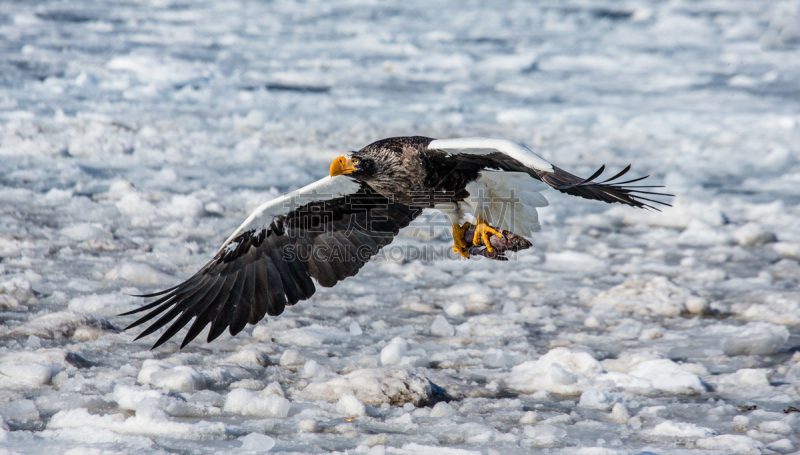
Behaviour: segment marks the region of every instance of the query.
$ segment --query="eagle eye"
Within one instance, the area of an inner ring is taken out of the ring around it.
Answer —
[[[351,163],[354,165],[358,165],[360,164],[360,160],[356,158],[355,158],[351,160]]]

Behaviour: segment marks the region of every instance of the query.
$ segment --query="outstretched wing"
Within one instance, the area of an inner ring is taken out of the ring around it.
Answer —
[[[615,181],[630,171],[630,165],[614,176],[601,182],[594,181],[606,170],[604,165],[590,177],[586,179],[574,175],[550,163],[524,146],[508,140],[476,137],[434,140],[428,145],[428,150],[439,150],[463,160],[472,162],[486,168],[500,169],[506,171],[526,172],[531,176],[544,182],[558,191],[575,196],[612,203],[618,202],[636,207],[659,210],[651,204],[671,205],[651,198],[653,196],[673,196],[669,194],[645,191],[646,188],[658,188],[657,186],[629,185],[649,177],[645,176],[621,182]]]
[[[274,316],[281,314],[286,306],[311,297],[316,292],[312,277],[322,286],[329,287],[346,278],[355,275],[362,266],[418,215],[417,209],[390,201],[364,184],[360,184],[345,176],[327,177],[308,186],[262,205],[237,229],[208,263],[189,279],[175,287],[141,297],[159,297],[155,301],[123,315],[150,311],[125,329],[131,328],[161,316],[136,338],[144,337],[170,324],[152,348],[160,346],[195,318],[182,343],[181,348],[190,342],[210,323],[207,342],[214,340],[228,328],[231,335],[238,334],[248,323],[255,324],[267,314]]]

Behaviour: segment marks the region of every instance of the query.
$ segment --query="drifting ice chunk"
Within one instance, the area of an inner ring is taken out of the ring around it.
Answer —
[[[526,411],[520,419],[519,422],[521,424],[532,424],[537,422],[542,419],[539,414],[535,411]]]
[[[172,395],[164,395],[160,391],[151,389],[146,386],[140,387],[117,384],[114,389],[113,394],[113,398],[121,409],[131,410],[135,411],[141,408],[148,407],[154,407],[165,412],[168,416],[189,417],[201,417],[209,415],[220,415],[219,408],[203,403],[198,403],[193,399],[191,403]]]
[[[714,324],[695,331],[696,335],[692,337],[688,346],[673,348],[670,352],[670,357],[700,357],[723,354],[730,356],[745,355],[770,355],[775,353],[785,346],[789,338],[789,331],[786,326],[763,322],[755,322],[744,325],[730,325]]]
[[[227,357],[226,360],[233,363],[242,364],[254,363],[265,367],[272,364],[268,355],[262,352],[252,349],[243,349]]]
[[[381,365],[389,365],[398,364],[406,353],[408,348],[408,343],[403,339],[399,337],[395,338],[381,350]]]
[[[363,332],[360,326],[357,322],[354,321],[350,323],[349,327],[349,331],[351,336],[359,336],[363,334]]]
[[[711,326],[708,335],[718,336],[723,335],[722,348],[726,355],[732,356],[737,355],[773,355],[785,345],[789,337],[789,330],[784,326],[762,322],[754,322],[743,327],[725,326]]]
[[[39,349],[35,351],[24,351],[10,352],[0,357],[0,363],[15,361],[44,364],[53,364],[65,368],[69,368],[73,366],[83,367],[87,365],[85,360],[77,355],[64,349],[54,348],[48,348],[46,349]]]
[[[626,406],[621,403],[616,403],[613,407],[609,417],[611,421],[622,424],[627,423],[630,418],[630,414]]]
[[[466,306],[459,302],[452,302],[445,307],[445,313],[449,316],[455,318],[461,317],[465,314],[466,310]]]
[[[679,236],[677,240],[679,244],[693,246],[726,245],[731,245],[735,243],[734,238],[720,228],[714,227],[699,220],[692,220],[684,231]]]
[[[279,343],[296,346],[313,347],[319,347],[326,344],[339,344],[350,340],[350,334],[336,328],[326,327],[317,324],[313,324],[307,327],[291,329],[277,332],[273,335]]]
[[[30,282],[20,277],[16,277],[11,279],[0,282],[0,307],[16,307],[20,303],[24,304],[37,302],[37,300],[33,293]]]
[[[611,332],[611,336],[622,339],[634,339],[638,338],[642,330],[642,323],[636,320],[626,319],[620,324]]]
[[[116,200],[120,199],[127,194],[135,192],[134,187],[130,182],[121,179],[115,181],[110,185],[108,190],[105,195],[111,199]]]
[[[530,444],[535,447],[543,448],[554,447],[558,445],[560,439],[567,435],[566,431],[553,425],[543,424],[535,426],[528,426],[524,427],[524,433],[526,437],[530,438]]]
[[[734,312],[739,314],[740,319],[748,321],[760,321],[789,326],[796,326],[800,325],[800,301],[784,298],[776,295],[766,297],[764,304],[734,304],[731,308]]]
[[[204,216],[206,212],[204,204],[194,196],[178,195],[174,195],[171,199],[169,203],[161,205],[158,210],[161,215],[167,217],[180,218],[187,217],[196,218]]]
[[[624,206],[614,205],[605,212],[606,216],[621,218],[623,223],[627,225],[634,225],[642,223],[655,227],[686,228],[691,225],[693,221],[699,220],[702,224],[717,227],[722,226],[728,222],[727,216],[721,210],[719,201],[713,200],[700,200],[695,197],[689,198],[678,195],[672,202],[672,207],[667,211],[655,213],[647,211],[636,211]],[[697,182],[686,181],[687,177],[683,174],[671,173],[666,176],[666,187],[671,188],[689,187]]]
[[[800,259],[800,244],[796,243],[782,242],[778,242],[771,245],[775,252],[786,258],[795,259]]]
[[[689,313],[694,314],[702,315],[707,313],[709,309],[709,304],[707,300],[703,298],[696,296],[688,297],[684,303],[686,308]]]
[[[734,378],[735,383],[740,386],[746,386],[768,387],[770,383],[768,375],[769,371],[768,369],[753,369],[745,368],[736,371]]]
[[[394,449],[391,453],[394,455],[481,455],[480,451],[443,447],[439,445],[423,445],[415,443],[409,443],[404,445],[399,449]],[[368,455],[373,455],[372,453],[368,453]],[[373,451],[377,446],[372,449]]]
[[[745,455],[760,455],[763,451],[764,447],[762,443],[746,436],[738,435],[721,435],[713,437],[700,439],[695,443],[697,447],[704,450],[714,450],[730,454]]]
[[[651,280],[629,280],[597,295],[592,301],[590,305],[608,305],[624,313],[632,313],[643,316],[648,316],[652,313],[660,315],[673,317],[679,315],[686,310],[686,302],[690,299],[699,299],[690,289],[678,285],[663,277],[658,277]],[[696,311],[704,306],[701,303],[693,300],[691,306]]]
[[[781,453],[786,453],[793,452],[795,448],[791,440],[785,438],[774,442],[767,444],[767,448],[773,451]]]
[[[279,364],[282,366],[291,366],[295,365],[304,364],[306,361],[299,352],[295,350],[290,349],[283,352],[279,360]]]
[[[546,261],[542,267],[546,270],[553,271],[570,272],[579,271],[587,273],[598,272],[607,268],[607,262],[592,255],[585,253],[573,251],[565,251],[561,252],[546,253]]]
[[[122,196],[116,204],[117,208],[122,215],[127,217],[148,219],[156,216],[156,208],[150,203],[134,192],[128,192]]]
[[[175,368],[159,371],[150,375],[150,384],[156,387],[167,387],[170,391],[177,392],[191,391],[202,389],[206,383],[205,378],[199,373],[192,368],[187,366],[176,366]]]
[[[520,354],[510,353],[506,350],[493,348],[489,348],[483,352],[483,358],[482,360],[485,367],[492,368],[503,368],[517,365],[523,362],[526,357]]]
[[[0,389],[7,388],[28,388],[39,387],[49,383],[54,375],[60,371],[60,365],[49,363],[38,363],[15,361],[0,362]]]
[[[142,402],[147,401],[154,403],[163,402],[162,405],[169,401],[169,398],[163,395],[158,391],[149,389],[146,387],[131,387],[123,385],[117,385],[114,389],[113,396],[118,405],[121,409],[132,410],[136,410]],[[162,409],[167,406],[158,406]]]
[[[267,397],[271,395],[276,395],[280,397],[284,397],[283,390],[281,384],[277,381],[273,381],[268,385],[260,392],[258,392],[258,396]]]
[[[708,428],[698,426],[694,424],[682,422],[665,421],[659,424],[650,430],[646,431],[645,434],[649,436],[672,438],[705,438],[716,435],[716,432]]]
[[[562,395],[576,395],[591,389],[607,389],[617,387],[636,393],[649,393],[656,391],[678,394],[696,394],[705,391],[705,385],[698,376],[684,369],[669,359],[659,359],[647,360],[650,356],[639,356],[609,362],[609,365],[623,369],[626,373],[618,371],[605,372],[602,365],[589,354],[564,348],[555,348],[536,361],[529,361],[514,367],[507,377],[506,384],[510,389],[525,393],[531,393],[543,390]],[[602,390],[587,394],[585,404],[592,406],[600,406],[600,400],[604,399]],[[609,410],[613,403],[608,403]]]
[[[257,340],[267,342],[272,342],[272,335],[270,330],[264,325],[258,325],[253,329],[252,336]]]
[[[305,433],[313,433],[317,432],[319,428],[317,422],[312,419],[303,419],[298,422],[298,431]]]
[[[525,393],[531,393],[542,390],[564,395],[574,395],[593,387],[593,377],[603,372],[602,365],[587,353],[583,352],[574,352],[566,348],[556,348],[547,353],[538,360],[525,362],[513,368],[506,381],[506,385],[513,390]]]
[[[579,406],[589,409],[602,410],[607,411],[611,409],[613,402],[612,397],[607,393],[600,390],[590,389],[583,392],[580,397]]]
[[[16,400],[0,406],[0,415],[7,420],[20,421],[35,421],[39,419],[39,412],[33,400],[22,399],[20,400]]]
[[[177,366],[167,362],[149,359],[144,361],[137,379],[140,384],[150,384],[156,387],[166,387],[172,391],[190,391],[202,389],[206,386],[206,378],[192,368],[187,366]]]
[[[449,337],[455,335],[455,330],[451,324],[441,315],[437,315],[431,327],[431,334],[435,336],[445,337]]]
[[[650,360],[639,363],[630,373],[631,376],[649,381],[652,387],[660,391],[677,394],[698,394],[705,391],[705,386],[701,379],[696,375],[685,370],[674,362],[668,359],[659,359],[657,360]]]
[[[449,404],[445,402],[438,402],[432,409],[429,416],[435,418],[448,417],[452,416],[456,414],[456,410]]]
[[[242,444],[240,448],[241,451],[267,452],[273,448],[276,442],[273,438],[259,433],[251,433],[241,438]]]
[[[787,435],[792,433],[792,426],[788,422],[781,420],[776,420],[774,421],[769,421],[763,422],[756,427],[758,431],[765,433],[779,434],[783,435]]]
[[[201,421],[195,424],[171,421],[163,411],[149,406],[144,406],[137,410],[135,416],[126,419],[124,415],[120,413],[102,415],[90,414],[87,409],[82,408],[58,412],[51,419],[46,428],[53,430],[65,428],[99,428],[111,430],[116,433],[153,436],[166,435],[188,439],[203,439],[217,437],[224,435],[226,430],[224,424]]]
[[[98,223],[77,223],[63,228],[60,230],[60,234],[71,240],[79,242],[90,240],[111,240],[113,236],[108,227]]]
[[[343,395],[353,395],[365,404],[376,406],[386,403],[396,406],[400,406],[406,403],[410,403],[418,407],[433,403],[443,398],[427,379],[404,370],[368,369],[359,369],[348,374],[323,382],[311,383],[301,393],[302,397],[314,400],[319,399],[331,402],[337,402]]]
[[[100,294],[83,295],[71,299],[68,305],[69,310],[80,313],[84,313],[93,315],[114,316],[124,312],[129,311],[137,307],[139,303],[138,299],[134,297],[117,293],[111,294]]]
[[[761,245],[777,241],[774,233],[768,231],[762,226],[756,223],[748,223],[734,231],[733,236],[740,246],[749,247]]]
[[[283,418],[287,417],[290,409],[290,402],[285,398],[275,395],[270,395],[266,397],[262,397],[257,394],[245,389],[233,389],[228,395],[223,409],[227,412],[250,416],[269,417],[276,417]]]
[[[106,273],[105,279],[112,281],[122,280],[133,285],[143,285],[152,286],[165,284],[175,280],[171,277],[157,270],[148,264],[129,262],[122,264]]]
[[[364,416],[366,412],[365,406],[358,398],[353,395],[348,394],[341,396],[336,406],[337,413],[350,417],[355,417]]]
[[[77,328],[84,326],[105,330],[113,330],[113,327],[106,320],[86,315],[74,313],[70,311],[62,311],[41,316],[31,320],[21,326],[17,327],[12,330],[12,334],[29,336],[33,335],[43,339],[66,339],[72,337]]]

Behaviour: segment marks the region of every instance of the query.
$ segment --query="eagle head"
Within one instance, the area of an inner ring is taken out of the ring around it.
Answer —
[[[335,159],[330,166],[330,176],[347,175],[359,181],[368,182],[393,174],[396,167],[402,165],[402,160],[393,153],[389,151],[365,149],[358,151],[348,153]]]

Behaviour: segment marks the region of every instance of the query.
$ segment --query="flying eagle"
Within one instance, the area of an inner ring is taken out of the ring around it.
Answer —
[[[124,315],[151,310],[125,329],[134,327],[161,316],[136,338],[140,339],[170,324],[152,348],[161,345],[194,319],[181,344],[181,349],[210,324],[207,341],[211,342],[227,329],[234,336],[248,324],[255,324],[267,315],[280,315],[286,306],[311,297],[315,291],[314,281],[327,288],[354,274],[427,207],[442,211],[453,225],[454,251],[468,258],[466,229],[474,230],[472,244],[493,251],[489,238],[513,231],[524,236],[540,230],[536,208],[549,204],[539,192],[548,186],[567,194],[584,198],[657,210],[653,204],[670,205],[650,198],[656,195],[671,196],[642,190],[650,186],[629,186],[645,177],[615,182],[630,169],[630,165],[610,179],[596,182],[604,167],[585,180],[553,165],[521,144],[506,140],[483,138],[434,139],[416,136],[384,139],[335,159],[330,167],[330,176],[259,206],[226,241],[211,260],[188,280],[170,289],[139,297],[159,297],[154,301]]]

